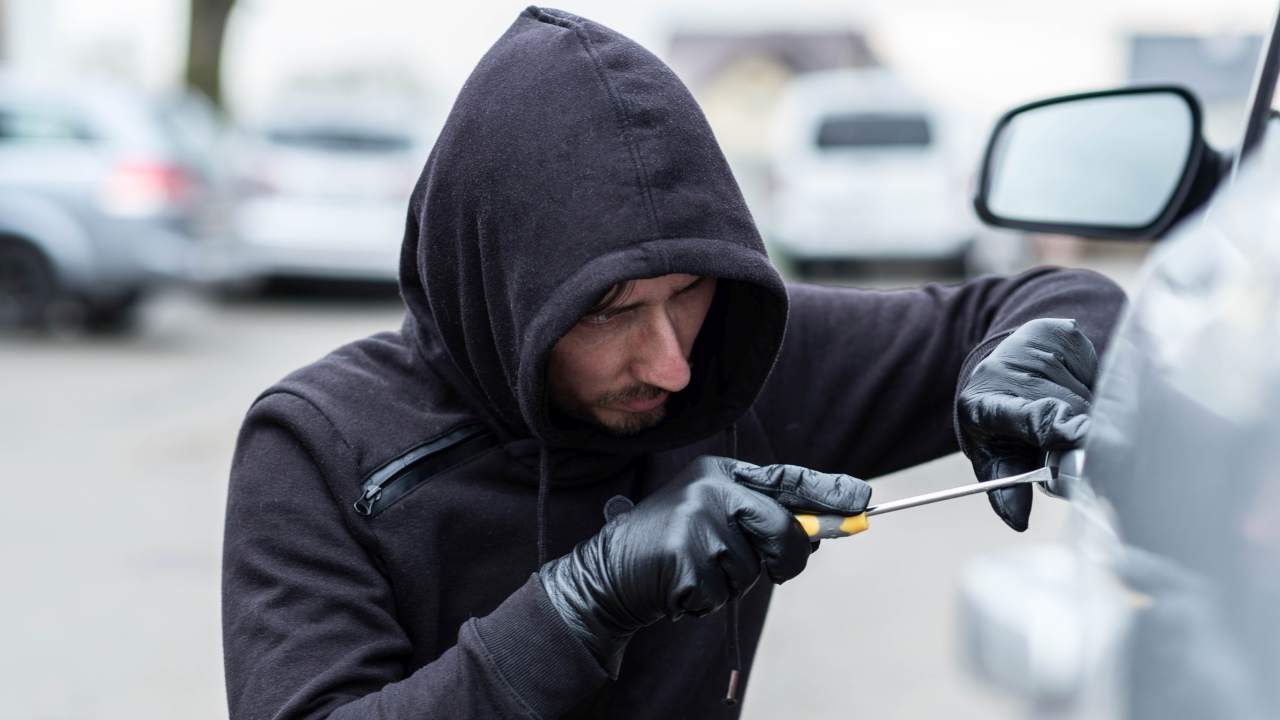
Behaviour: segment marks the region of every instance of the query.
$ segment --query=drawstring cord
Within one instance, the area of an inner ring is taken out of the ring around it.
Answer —
[[[724,702],[728,705],[735,705],[737,701],[737,693],[741,669],[741,653],[739,637],[739,610],[737,597],[729,601],[726,615],[728,640],[727,651],[729,656],[730,668],[729,679]]]
[[[537,503],[537,560],[539,568],[546,563],[546,524],[547,506],[549,494],[551,469],[550,452],[546,446],[541,446],[539,458],[539,477]]]
[[[726,705],[735,705],[738,700],[737,695],[742,663],[739,633],[739,607],[738,598],[734,597],[728,601],[725,615],[727,643],[726,647],[727,659],[730,666],[729,680],[724,701]],[[736,423],[729,427],[728,450],[729,457],[736,459],[738,452],[738,438]]]

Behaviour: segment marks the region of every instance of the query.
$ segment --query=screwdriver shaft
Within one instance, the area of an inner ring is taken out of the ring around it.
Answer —
[[[996,489],[1035,482],[1049,482],[1052,478],[1052,471],[1045,466],[1032,472],[976,483],[891,501],[868,507],[864,513],[868,516],[873,516],[933,503],[973,494],[985,492]]]

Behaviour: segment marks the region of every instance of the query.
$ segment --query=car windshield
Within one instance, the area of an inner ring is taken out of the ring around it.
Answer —
[[[818,148],[870,148],[893,147],[917,147],[930,145],[931,139],[930,127],[926,118],[916,114],[848,114],[828,117],[820,124],[817,135]]]
[[[343,152],[364,152],[368,153],[397,152],[408,150],[414,144],[408,135],[376,130],[352,128],[316,128],[276,128],[268,130],[265,135],[268,140],[275,144],[304,149]]]

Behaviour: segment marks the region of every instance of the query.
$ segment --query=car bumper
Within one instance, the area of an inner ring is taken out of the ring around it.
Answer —
[[[198,280],[205,282],[231,282],[279,277],[332,279],[395,282],[398,278],[399,247],[389,251],[377,252],[310,248],[306,252],[240,243],[233,246],[211,249],[203,253],[203,258],[194,274]]]
[[[393,281],[398,278],[400,248],[404,231],[404,208],[397,203],[341,204],[266,203],[247,203],[237,211],[237,219],[227,237],[221,242],[211,244],[201,265],[205,279],[232,280],[284,277]]]

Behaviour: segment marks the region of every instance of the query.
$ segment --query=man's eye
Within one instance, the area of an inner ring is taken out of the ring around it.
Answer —
[[[614,313],[603,312],[585,315],[581,318],[580,322],[591,325],[600,325],[608,323],[614,316]]]

